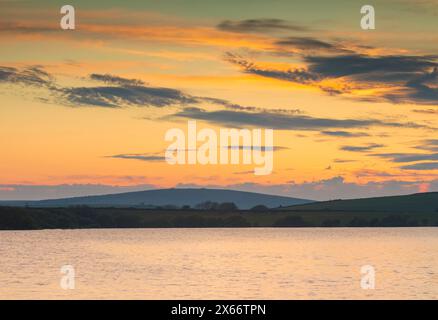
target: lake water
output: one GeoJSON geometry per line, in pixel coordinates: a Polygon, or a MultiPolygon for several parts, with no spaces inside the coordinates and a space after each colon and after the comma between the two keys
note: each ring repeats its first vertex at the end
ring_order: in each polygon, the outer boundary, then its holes
{"type": "Polygon", "coordinates": [[[235,299],[383,299],[394,298],[405,299],[438,298],[438,228],[274,228],[254,229],[110,229],[86,230],[8,231],[0,231],[0,298],[5,299],[235,299]],[[75,273],[75,290],[63,290],[59,282],[63,276],[60,270],[63,265],[73,265],[75,273]],[[375,270],[375,290],[361,288],[361,269],[362,265],[371,265],[375,270]]]}

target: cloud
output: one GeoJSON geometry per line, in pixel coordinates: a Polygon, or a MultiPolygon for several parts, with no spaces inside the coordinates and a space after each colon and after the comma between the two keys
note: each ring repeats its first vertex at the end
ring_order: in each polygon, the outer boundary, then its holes
{"type": "Polygon", "coordinates": [[[144,106],[162,107],[195,103],[199,101],[197,98],[188,95],[177,89],[158,87],[145,86],[143,81],[135,79],[129,79],[108,74],[91,74],[89,79],[101,81],[112,85],[110,86],[80,87],[62,88],[56,89],[60,94],[61,99],[69,105],[88,105],[102,107],[144,106]]]}
{"type": "Polygon", "coordinates": [[[302,51],[298,57],[305,66],[299,68],[279,69],[262,67],[240,55],[228,52],[225,56],[225,60],[240,67],[242,72],[274,79],[302,84],[317,88],[329,94],[343,95],[363,101],[375,102],[384,101],[395,103],[409,103],[431,105],[438,105],[438,64],[436,56],[390,55],[372,55],[360,54],[331,43],[310,37],[292,37],[281,40],[277,40],[275,44],[302,51]],[[313,50],[318,50],[318,55],[311,54],[313,50]],[[355,94],[361,91],[365,94],[355,94]],[[366,92],[371,89],[370,93],[366,92]]]}
{"type": "Polygon", "coordinates": [[[240,20],[236,21],[228,20],[223,21],[217,25],[217,28],[223,31],[242,33],[265,33],[287,31],[298,31],[300,32],[309,30],[309,28],[304,26],[292,23],[284,20],[278,19],[266,19],[254,19],[240,20]]]}
{"type": "Polygon", "coordinates": [[[290,109],[282,108],[264,108],[252,106],[244,106],[230,102],[230,101],[222,99],[207,97],[196,97],[202,101],[212,103],[216,105],[219,105],[231,110],[243,111],[258,112],[271,112],[289,114],[301,114],[304,112],[297,108],[290,109]]]}
{"type": "MultiPolygon", "coordinates": [[[[416,88],[426,90],[420,86],[425,82],[435,78],[437,72],[435,68],[431,75],[426,73],[429,69],[438,65],[434,60],[434,57],[411,56],[378,56],[374,57],[356,54],[352,55],[324,56],[315,56],[309,55],[304,57],[303,60],[307,66],[306,68],[298,68],[286,70],[278,70],[262,68],[240,56],[232,53],[227,53],[225,59],[230,62],[240,66],[244,72],[266,77],[282,80],[300,83],[308,83],[317,82],[326,79],[333,79],[347,77],[351,80],[355,80],[361,82],[365,82],[385,84],[397,83],[399,85],[406,81],[406,87],[416,88]],[[414,82],[413,77],[419,76],[414,82]]],[[[388,95],[388,99],[392,96],[388,95]]]]}
{"type": "Polygon", "coordinates": [[[362,132],[357,132],[339,131],[322,131],[321,134],[330,136],[341,137],[358,137],[369,136],[369,134],[362,132]]]}
{"type": "MultiPolygon", "coordinates": [[[[27,86],[43,86],[50,91],[51,97],[58,103],[69,106],[89,106],[110,108],[114,108],[130,106],[164,107],[171,106],[185,106],[195,104],[208,103],[234,110],[240,110],[266,112],[269,109],[252,106],[245,106],[233,103],[227,100],[210,97],[193,96],[177,89],[162,87],[155,87],[146,85],[144,81],[137,79],[131,79],[109,74],[102,74],[92,73],[85,80],[99,81],[107,85],[102,86],[94,86],[64,87],[56,84],[55,78],[39,66],[33,66],[21,68],[7,67],[0,66],[0,83],[21,84],[27,86]]],[[[275,108],[270,111],[287,114],[297,114],[303,112],[298,109],[275,108]]],[[[48,99],[38,98],[47,102],[53,102],[48,99]]]]}
{"type": "Polygon", "coordinates": [[[96,74],[94,73],[89,76],[91,78],[89,79],[100,81],[105,83],[114,84],[122,86],[141,86],[146,84],[141,80],[135,79],[128,79],[108,74],[96,74]]]}
{"type": "Polygon", "coordinates": [[[309,54],[309,51],[321,51],[325,52],[348,53],[352,53],[352,51],[345,48],[341,45],[320,40],[315,38],[309,37],[287,37],[275,41],[274,44],[284,49],[292,49],[296,51],[296,49],[300,50],[302,53],[309,54]]]}
{"type": "Polygon", "coordinates": [[[438,139],[427,139],[420,141],[421,144],[414,147],[421,150],[425,150],[434,152],[438,152],[438,139]]]}
{"type": "MultiPolygon", "coordinates": [[[[428,73],[427,72],[414,79],[408,81],[406,85],[408,89],[406,95],[405,93],[405,98],[410,100],[414,102],[422,102],[428,104],[438,105],[438,67],[435,66],[432,72],[428,73]],[[408,90],[413,88],[413,91],[408,90]]],[[[399,100],[399,97],[394,98],[399,100]]]]}
{"type": "Polygon", "coordinates": [[[154,154],[119,154],[117,155],[107,156],[107,158],[124,159],[129,159],[145,161],[149,162],[160,161],[164,161],[165,159],[166,158],[162,155],[154,154]]]}
{"type": "Polygon", "coordinates": [[[407,165],[400,167],[401,169],[410,170],[438,170],[438,162],[426,162],[424,163],[419,163],[415,164],[407,165]]]}
{"type": "Polygon", "coordinates": [[[129,79],[108,74],[90,74],[89,79],[106,83],[111,85],[101,86],[65,87],[56,84],[55,78],[39,66],[32,66],[19,69],[12,67],[0,67],[0,83],[21,84],[27,86],[42,86],[49,90],[56,102],[70,106],[92,106],[112,108],[131,106],[150,106],[155,107],[178,106],[195,103],[199,103],[202,99],[191,96],[179,90],[170,88],[146,86],[143,81],[135,79],[129,79]]]}
{"type": "Polygon", "coordinates": [[[223,148],[236,150],[234,149],[243,150],[259,150],[263,152],[268,151],[277,151],[286,150],[290,149],[288,147],[278,146],[269,147],[263,146],[226,146],[228,147],[223,147],[223,148]]]}
{"type": "Polygon", "coordinates": [[[88,105],[102,107],[144,106],[162,107],[169,106],[193,103],[197,102],[198,100],[175,89],[155,87],[147,87],[138,85],[130,86],[110,86],[88,87],[81,87],[63,88],[59,90],[62,98],[67,104],[76,106],[79,105],[88,105]]]}
{"type": "Polygon", "coordinates": [[[427,154],[405,153],[383,153],[381,154],[373,154],[369,155],[372,156],[391,160],[393,162],[397,163],[414,162],[419,161],[434,160],[438,160],[438,153],[434,154],[427,154]]]}
{"type": "Polygon", "coordinates": [[[424,114],[438,115],[438,109],[416,109],[412,110],[412,112],[424,114]]]}
{"type": "Polygon", "coordinates": [[[345,163],[356,162],[356,160],[344,159],[334,159],[333,162],[338,163],[345,163]]]}
{"type": "MultiPolygon", "coordinates": [[[[162,153],[156,153],[134,154],[118,154],[105,157],[107,158],[119,159],[138,160],[148,162],[161,162],[166,160],[166,158],[163,151],[162,153]]],[[[254,150],[261,150],[262,152],[269,151],[275,151],[273,152],[290,149],[289,148],[280,146],[267,147],[263,146],[228,146],[223,148],[231,149],[248,150],[256,149],[254,150]]],[[[196,149],[181,149],[177,151],[185,151],[183,152],[192,151],[196,151],[196,149]]]]}
{"type": "Polygon", "coordinates": [[[287,81],[295,82],[304,84],[314,82],[320,79],[319,75],[309,72],[303,68],[297,68],[286,70],[277,70],[262,68],[238,55],[229,52],[224,56],[227,61],[237,65],[246,73],[257,75],[264,77],[287,81]]]}
{"type": "Polygon", "coordinates": [[[363,80],[383,82],[391,82],[395,80],[402,81],[408,80],[419,72],[425,72],[432,67],[436,66],[435,57],[423,56],[370,56],[355,54],[351,55],[329,56],[306,56],[303,60],[309,64],[308,70],[323,77],[327,77],[334,78],[348,76],[356,76],[363,80]]]}
{"type": "Polygon", "coordinates": [[[353,152],[363,152],[370,151],[376,148],[380,148],[385,146],[381,144],[376,144],[372,143],[374,144],[369,144],[365,146],[342,146],[340,149],[340,150],[353,152]]]}
{"type": "Polygon", "coordinates": [[[39,66],[31,66],[20,68],[0,66],[0,83],[4,83],[19,84],[33,86],[49,86],[52,84],[53,80],[51,76],[39,66]]]}
{"type": "Polygon", "coordinates": [[[281,130],[318,130],[354,128],[366,128],[371,126],[412,127],[421,128],[422,126],[416,124],[391,122],[387,122],[375,119],[341,119],[319,118],[309,116],[278,113],[274,112],[249,112],[225,110],[208,111],[198,108],[190,107],[176,113],[163,117],[162,120],[171,120],[177,118],[184,118],[208,121],[208,122],[223,125],[239,127],[245,126],[271,128],[281,130]]]}

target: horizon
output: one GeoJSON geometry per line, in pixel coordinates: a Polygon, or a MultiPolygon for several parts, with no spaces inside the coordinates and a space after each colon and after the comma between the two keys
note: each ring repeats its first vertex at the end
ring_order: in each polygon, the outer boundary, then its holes
{"type": "MultiPolygon", "coordinates": [[[[35,193],[31,191],[23,192],[19,198],[13,199],[0,199],[0,202],[23,202],[28,201],[32,202],[36,201],[53,200],[59,200],[77,198],[95,197],[116,195],[128,193],[139,193],[151,191],[187,190],[191,190],[195,191],[200,190],[206,190],[213,191],[217,190],[221,191],[240,192],[254,194],[258,194],[267,196],[288,198],[292,199],[307,200],[313,202],[320,202],[342,200],[351,200],[390,197],[399,197],[427,193],[438,193],[438,191],[418,192],[412,193],[385,195],[381,195],[365,197],[338,198],[334,198],[318,200],[306,198],[294,197],[286,195],[265,193],[261,192],[226,188],[222,187],[182,187],[160,188],[145,189],[141,186],[133,186],[123,190],[118,189],[112,191],[109,189],[102,190],[84,194],[82,190],[75,194],[72,192],[67,191],[56,195],[53,194],[46,197],[42,196],[35,197],[35,193]]],[[[74,187],[74,185],[64,185],[64,187],[74,187]]],[[[95,185],[95,187],[107,187],[109,186],[95,185]]],[[[93,185],[87,185],[87,187],[93,187],[93,185]]]]}

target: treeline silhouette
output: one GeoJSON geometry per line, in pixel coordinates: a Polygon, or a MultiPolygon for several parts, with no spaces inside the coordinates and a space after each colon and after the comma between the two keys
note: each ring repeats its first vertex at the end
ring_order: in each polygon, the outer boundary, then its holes
{"type": "Polygon", "coordinates": [[[97,208],[82,206],[58,208],[0,207],[0,230],[68,229],[93,228],[205,228],[214,227],[218,228],[237,227],[404,227],[427,226],[438,226],[438,213],[423,213],[401,214],[372,212],[368,213],[360,212],[285,212],[258,206],[250,210],[239,210],[231,205],[218,207],[214,206],[209,209],[150,209],[128,208],[97,208]]]}

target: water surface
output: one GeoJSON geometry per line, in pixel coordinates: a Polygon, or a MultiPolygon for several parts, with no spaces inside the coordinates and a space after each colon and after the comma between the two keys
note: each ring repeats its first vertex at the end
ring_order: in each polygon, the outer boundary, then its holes
{"type": "Polygon", "coordinates": [[[403,299],[438,298],[438,228],[254,228],[250,229],[112,229],[25,231],[0,231],[0,298],[5,299],[227,299],[387,299],[392,298],[403,299]],[[372,265],[376,272],[376,290],[365,290],[360,287],[361,277],[360,268],[364,265],[372,265]],[[60,268],[64,265],[72,265],[76,270],[75,290],[63,290],[60,285],[61,275],[60,268]]]}

